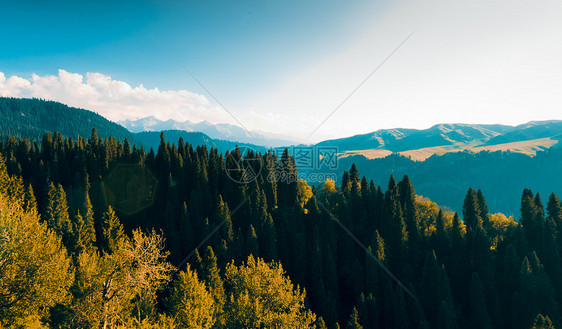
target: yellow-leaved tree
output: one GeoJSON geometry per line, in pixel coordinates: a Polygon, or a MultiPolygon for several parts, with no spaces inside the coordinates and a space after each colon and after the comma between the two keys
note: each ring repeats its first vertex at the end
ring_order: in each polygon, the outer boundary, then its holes
{"type": "Polygon", "coordinates": [[[216,306],[215,301],[212,295],[207,289],[204,283],[199,280],[197,273],[190,268],[188,263],[186,270],[179,272],[176,280],[175,280],[168,299],[168,310],[170,315],[180,327],[185,328],[207,329],[212,328],[216,320],[214,316],[216,312],[216,306]]]}
{"type": "Polygon", "coordinates": [[[131,238],[124,236],[114,245],[111,253],[93,251],[80,254],[78,258],[77,279],[74,308],[75,316],[73,325],[81,327],[89,327],[98,326],[104,328],[122,325],[131,320],[131,316],[137,315],[140,319],[149,316],[156,316],[153,308],[156,303],[156,294],[170,278],[170,273],[173,267],[165,260],[168,254],[164,249],[164,240],[162,236],[154,231],[147,234],[138,229],[133,231],[131,238]]]}
{"type": "Polygon", "coordinates": [[[50,308],[58,303],[63,303],[69,299],[68,289],[73,282],[73,273],[70,260],[59,236],[52,230],[48,228],[46,223],[41,222],[34,206],[26,206],[31,196],[25,194],[22,180],[7,176],[4,160],[0,154],[0,327],[5,326],[20,325],[27,326],[31,323],[47,316],[50,308]]]}
{"type": "Polygon", "coordinates": [[[226,278],[225,285],[227,289],[227,301],[224,308],[226,323],[226,328],[232,329],[243,328],[313,328],[316,318],[315,314],[305,307],[306,292],[294,286],[285,274],[281,264],[275,262],[267,263],[263,260],[250,255],[245,263],[239,266],[230,263],[226,269],[226,278]]]}

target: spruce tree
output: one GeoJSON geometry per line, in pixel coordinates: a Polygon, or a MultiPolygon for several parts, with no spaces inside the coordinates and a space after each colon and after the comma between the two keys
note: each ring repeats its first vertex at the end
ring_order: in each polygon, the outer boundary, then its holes
{"type": "Polygon", "coordinates": [[[356,307],[355,306],[352,310],[351,314],[346,326],[346,329],[363,329],[363,327],[359,322],[359,317],[358,312],[356,307]]]}
{"type": "Polygon", "coordinates": [[[247,231],[246,242],[246,254],[248,255],[252,255],[255,257],[259,257],[259,251],[258,238],[255,230],[253,226],[254,225],[250,225],[247,231]]]}
{"type": "Polygon", "coordinates": [[[316,329],[328,329],[322,317],[321,316],[319,317],[318,318],[316,322],[316,329]]]}
{"type": "Polygon", "coordinates": [[[540,314],[538,314],[535,319],[533,325],[530,329],[555,329],[555,328],[552,322],[548,316],[543,316],[540,314]]]}
{"type": "Polygon", "coordinates": [[[215,302],[217,312],[215,316],[219,324],[222,324],[224,320],[222,317],[222,310],[226,300],[226,298],[223,281],[221,277],[219,268],[217,264],[217,259],[211,246],[208,246],[202,259],[200,269],[201,278],[206,284],[215,302]]]}
{"type": "Polygon", "coordinates": [[[463,218],[464,222],[468,228],[475,229],[478,227],[482,228],[482,220],[480,212],[480,207],[478,201],[477,194],[471,186],[467,192],[466,196],[464,200],[463,209],[463,218]]]}
{"type": "Polygon", "coordinates": [[[477,272],[472,273],[472,278],[469,285],[470,301],[469,318],[472,324],[473,329],[474,328],[491,329],[490,316],[489,316],[485,302],[484,289],[481,282],[480,277],[477,272]]]}
{"type": "Polygon", "coordinates": [[[547,204],[547,208],[548,218],[552,220],[558,225],[562,225],[562,208],[561,203],[559,198],[556,194],[552,193],[549,197],[549,200],[547,204]]]}
{"type": "Polygon", "coordinates": [[[24,202],[23,207],[26,212],[32,212],[37,213],[38,211],[37,206],[37,202],[34,194],[32,185],[30,183],[25,190],[24,198],[24,202]]]}
{"type": "Polygon", "coordinates": [[[102,234],[101,249],[110,254],[118,250],[120,246],[126,238],[122,225],[111,206],[109,206],[107,211],[103,214],[102,219],[102,234]]]}
{"type": "Polygon", "coordinates": [[[94,244],[96,241],[96,235],[94,214],[93,207],[90,200],[89,191],[89,181],[86,176],[86,185],[84,193],[83,202],[81,209],[80,208],[81,215],[84,221],[86,233],[84,237],[85,239],[85,243],[90,244],[94,244]]]}
{"type": "Polygon", "coordinates": [[[72,236],[72,224],[69,218],[68,207],[66,198],[66,194],[60,183],[56,188],[52,182],[48,187],[47,198],[47,204],[44,213],[44,219],[49,227],[62,237],[63,244],[68,248],[71,246],[72,236]]]}
{"type": "Polygon", "coordinates": [[[437,323],[437,314],[442,301],[444,301],[451,305],[453,301],[448,277],[443,266],[438,261],[434,251],[428,251],[422,271],[420,291],[420,298],[426,314],[430,323],[434,324],[437,323]]]}
{"type": "Polygon", "coordinates": [[[443,300],[439,307],[437,318],[437,324],[436,329],[459,329],[457,322],[454,310],[449,304],[448,302],[443,300]]]}

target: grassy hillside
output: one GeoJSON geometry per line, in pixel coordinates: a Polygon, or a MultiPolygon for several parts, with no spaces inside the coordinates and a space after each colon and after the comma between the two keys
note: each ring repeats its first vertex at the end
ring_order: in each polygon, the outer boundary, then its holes
{"type": "Polygon", "coordinates": [[[510,151],[534,156],[539,151],[554,147],[559,147],[562,136],[562,121],[536,121],[517,126],[469,124],[439,124],[427,129],[420,130],[410,129],[397,129],[381,130],[371,133],[344,138],[324,141],[317,144],[319,146],[336,146],[341,156],[346,157],[354,155],[362,155],[369,159],[380,158],[392,153],[398,153],[418,161],[423,161],[435,154],[440,155],[450,152],[461,152],[467,150],[475,152],[488,151],[510,151]]]}

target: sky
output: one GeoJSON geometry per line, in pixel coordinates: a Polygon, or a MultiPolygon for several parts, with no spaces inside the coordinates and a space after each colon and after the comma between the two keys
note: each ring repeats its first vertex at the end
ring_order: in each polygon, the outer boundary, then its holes
{"type": "Polygon", "coordinates": [[[152,116],[183,121],[241,124],[247,129],[284,135],[308,143],[389,128],[426,128],[438,123],[500,123],[514,125],[534,120],[562,119],[562,2],[558,0],[419,0],[337,1],[333,0],[269,1],[246,0],[230,1],[207,0],[169,1],[99,1],[88,3],[61,0],[48,2],[14,2],[3,5],[3,18],[0,25],[0,96],[45,98],[94,111],[114,121],[152,116]]]}

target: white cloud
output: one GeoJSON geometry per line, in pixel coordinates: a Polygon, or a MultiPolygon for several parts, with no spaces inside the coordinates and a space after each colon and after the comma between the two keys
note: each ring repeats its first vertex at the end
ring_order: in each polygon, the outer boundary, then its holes
{"type": "Polygon", "coordinates": [[[35,74],[29,79],[16,76],[6,77],[4,73],[0,72],[0,96],[11,97],[31,97],[47,99],[61,102],[70,106],[83,108],[94,111],[103,116],[113,121],[118,121],[126,119],[136,119],[149,116],[154,116],[162,120],[172,119],[182,121],[188,120],[195,122],[206,120],[215,123],[232,123],[232,119],[226,112],[210,102],[205,96],[190,92],[186,90],[173,90],[161,91],[157,88],[148,89],[141,85],[134,87],[123,81],[115,80],[108,76],[101,73],[87,73],[85,77],[81,74],[69,72],[60,69],[57,76],[51,75],[40,76],[35,74]]]}

